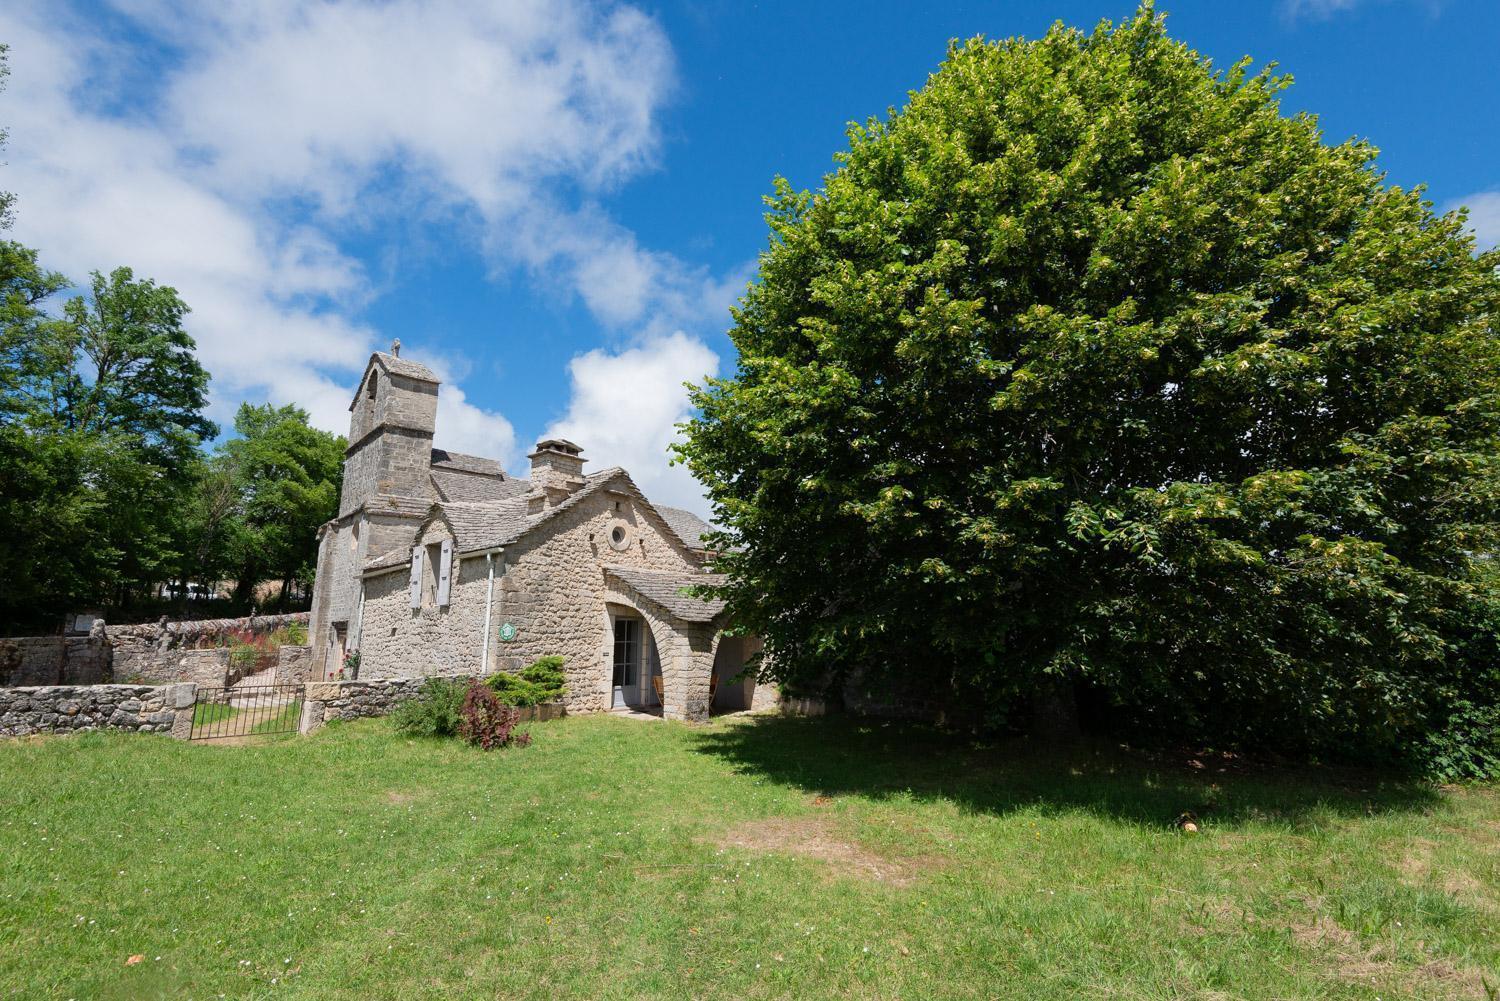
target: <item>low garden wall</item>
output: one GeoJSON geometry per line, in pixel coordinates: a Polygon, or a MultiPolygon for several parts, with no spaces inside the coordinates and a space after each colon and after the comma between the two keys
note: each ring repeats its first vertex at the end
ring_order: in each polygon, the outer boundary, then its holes
{"type": "Polygon", "coordinates": [[[102,635],[91,634],[86,636],[53,636],[0,638],[0,686],[83,685],[91,685],[110,680],[111,649],[102,635]]]}
{"type": "MultiPolygon", "coordinates": [[[[333,720],[349,720],[387,715],[400,703],[416,696],[428,677],[410,679],[358,680],[312,682],[306,685],[299,731],[308,733],[333,720]]],[[[522,721],[551,720],[566,714],[562,703],[548,703],[520,709],[522,721]]]]}
{"type": "MultiPolygon", "coordinates": [[[[208,701],[225,701],[222,675],[213,675],[207,687],[218,691],[204,692],[194,682],[165,685],[138,684],[62,685],[0,688],[0,738],[109,729],[166,733],[186,740],[190,736],[195,704],[202,698],[208,701]]],[[[427,678],[389,680],[312,682],[301,684],[302,713],[299,732],[308,733],[333,720],[349,720],[387,715],[400,703],[416,696],[427,678]]],[[[522,721],[551,720],[565,715],[563,703],[548,703],[520,709],[522,721]]],[[[190,651],[183,655],[191,661],[194,655],[219,654],[223,651],[190,651]]],[[[202,663],[212,663],[206,655],[202,663]]]]}
{"type": "Polygon", "coordinates": [[[269,647],[260,663],[230,666],[227,647],[230,641],[263,638],[292,625],[307,626],[309,615],[303,612],[280,615],[110,626],[98,621],[88,635],[0,638],[0,687],[28,687],[54,685],[91,685],[116,682],[127,684],[167,684],[183,682],[223,686],[256,669],[277,668],[277,679],[298,682],[310,680],[305,647],[294,647],[290,655],[269,647]]]}
{"type": "Polygon", "coordinates": [[[104,633],[111,647],[113,678],[128,682],[137,680],[165,682],[197,680],[192,677],[174,675],[179,667],[200,668],[202,663],[189,660],[184,664],[182,654],[192,651],[221,651],[230,640],[246,637],[263,637],[290,625],[308,625],[309,612],[290,614],[126,625],[104,626],[104,633]]]}
{"type": "Polygon", "coordinates": [[[133,683],[154,684],[158,685],[188,682],[207,687],[218,687],[232,684],[236,678],[232,675],[228,648],[175,651],[166,652],[158,659],[137,661],[135,672],[127,679],[133,683]]]}
{"type": "Polygon", "coordinates": [[[167,686],[133,685],[49,686],[0,688],[0,737],[24,736],[42,733],[77,732],[107,729],[166,733],[186,739],[189,735],[196,697],[195,685],[182,684],[167,686]]]}
{"type": "Polygon", "coordinates": [[[313,666],[310,646],[283,645],[279,648],[275,678],[276,684],[303,683],[312,680],[313,666]]]}

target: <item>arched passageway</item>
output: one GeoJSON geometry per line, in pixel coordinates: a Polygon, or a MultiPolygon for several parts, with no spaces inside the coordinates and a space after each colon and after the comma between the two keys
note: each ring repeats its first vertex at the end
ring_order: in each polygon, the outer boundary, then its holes
{"type": "Polygon", "coordinates": [[[758,637],[725,635],[720,637],[714,660],[711,711],[717,713],[741,711],[754,708],[756,683],[753,677],[743,676],[745,665],[763,647],[758,637]]]}

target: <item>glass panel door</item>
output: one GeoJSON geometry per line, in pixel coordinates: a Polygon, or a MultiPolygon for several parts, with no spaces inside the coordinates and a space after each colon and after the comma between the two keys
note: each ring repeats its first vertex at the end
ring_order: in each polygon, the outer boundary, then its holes
{"type": "Polygon", "coordinates": [[[627,706],[626,691],[635,689],[639,679],[641,623],[639,619],[617,618],[614,623],[613,675],[612,682],[612,708],[627,706]]]}

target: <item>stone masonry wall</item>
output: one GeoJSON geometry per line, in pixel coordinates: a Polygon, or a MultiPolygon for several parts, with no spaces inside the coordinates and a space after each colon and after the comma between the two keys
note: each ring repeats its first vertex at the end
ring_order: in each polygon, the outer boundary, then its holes
{"type": "Polygon", "coordinates": [[[347,720],[388,715],[399,703],[414,698],[426,678],[411,678],[380,681],[343,681],[310,683],[305,690],[302,728],[305,732],[332,720],[347,720]]]}
{"type": "MultiPolygon", "coordinates": [[[[450,579],[450,605],[441,606],[425,603],[419,610],[410,608],[407,568],[367,580],[360,636],[360,680],[431,675],[479,675],[485,673],[480,662],[483,639],[485,593],[488,583],[486,562],[483,556],[461,559],[455,555],[455,566],[450,579]]],[[[437,521],[422,536],[423,545],[441,538],[447,528],[437,521]]]]}
{"type": "Polygon", "coordinates": [[[228,648],[198,650],[163,651],[152,657],[140,657],[133,660],[132,673],[120,679],[129,683],[162,684],[189,682],[204,686],[219,687],[230,684],[236,679],[231,672],[228,648]]]}
{"type": "Polygon", "coordinates": [[[55,636],[23,637],[0,639],[0,686],[75,685],[91,685],[111,680],[111,648],[102,635],[69,637],[55,636]]]}
{"type": "MultiPolygon", "coordinates": [[[[402,678],[404,679],[313,682],[305,685],[300,732],[309,733],[334,720],[350,720],[388,715],[397,705],[416,696],[427,678],[402,678]]],[[[560,704],[545,704],[521,709],[522,721],[554,719],[565,713],[560,704]]],[[[462,676],[453,676],[455,680],[468,680],[462,676]]]]}
{"type": "MultiPolygon", "coordinates": [[[[498,592],[493,628],[508,620],[518,628],[516,641],[492,645],[496,669],[517,670],[546,653],[564,656],[570,712],[608,709],[612,666],[612,631],[602,567],[609,565],[662,571],[694,572],[698,565],[669,539],[630,495],[601,492],[561,516],[553,531],[522,542],[505,553],[507,563],[506,586],[498,592]],[[609,534],[616,525],[626,529],[624,548],[612,547],[609,534]]],[[[671,628],[646,616],[658,652],[672,645],[671,628]]]]}
{"type": "Polygon", "coordinates": [[[230,685],[239,680],[240,672],[231,667],[228,648],[182,651],[176,659],[175,668],[169,672],[171,676],[157,679],[163,683],[176,682],[191,682],[204,687],[221,687],[230,685]]]}
{"type": "Polygon", "coordinates": [[[108,626],[98,622],[90,635],[0,638],[0,686],[92,685],[117,681],[127,684],[192,682],[208,685],[223,685],[238,679],[228,673],[228,650],[219,645],[230,635],[245,633],[261,637],[291,624],[307,624],[308,612],[279,615],[108,626]]]}
{"type": "Polygon", "coordinates": [[[51,686],[0,689],[0,738],[52,732],[79,732],[106,729],[167,733],[184,738],[188,736],[194,710],[195,694],[194,685],[167,686],[131,685],[51,686]]]}
{"type": "Polygon", "coordinates": [[[285,645],[279,648],[275,677],[275,684],[304,683],[314,679],[312,672],[312,652],[310,646],[299,646],[285,645]]]}
{"type": "Polygon", "coordinates": [[[194,673],[205,665],[195,662],[184,665],[182,654],[187,651],[204,651],[218,648],[228,637],[243,633],[261,637],[292,624],[308,625],[309,612],[236,618],[108,626],[104,630],[112,651],[112,677],[126,683],[138,680],[162,683],[199,680],[194,673]]]}

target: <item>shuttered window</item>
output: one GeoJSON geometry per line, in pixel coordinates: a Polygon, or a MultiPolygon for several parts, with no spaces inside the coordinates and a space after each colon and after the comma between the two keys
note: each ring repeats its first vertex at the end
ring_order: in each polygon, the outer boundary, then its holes
{"type": "Polygon", "coordinates": [[[452,539],[444,539],[441,543],[435,600],[435,604],[441,608],[450,605],[453,544],[452,539]]]}
{"type": "Polygon", "coordinates": [[[421,607],[424,570],[424,549],[420,545],[412,548],[409,590],[410,608],[417,609],[421,607]]]}

